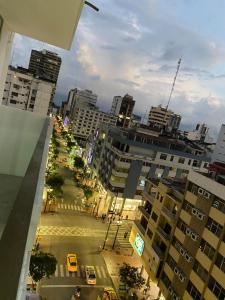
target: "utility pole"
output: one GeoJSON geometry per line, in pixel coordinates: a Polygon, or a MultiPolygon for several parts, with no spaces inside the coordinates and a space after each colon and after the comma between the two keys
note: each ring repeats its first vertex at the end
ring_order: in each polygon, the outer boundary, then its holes
{"type": "Polygon", "coordinates": [[[109,223],[107,230],[105,238],[102,249],[105,249],[105,247],[108,236],[109,231],[111,223],[111,217],[109,223]]]}
{"type": "Polygon", "coordinates": [[[117,224],[117,229],[114,240],[112,247],[112,249],[114,249],[117,237],[119,229],[119,228],[121,224],[117,224]]]}

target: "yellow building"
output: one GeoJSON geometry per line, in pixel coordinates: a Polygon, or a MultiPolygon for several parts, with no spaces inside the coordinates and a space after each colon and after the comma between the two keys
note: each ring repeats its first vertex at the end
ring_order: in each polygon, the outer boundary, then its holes
{"type": "Polygon", "coordinates": [[[166,299],[201,300],[225,300],[225,232],[224,228],[225,222],[225,177],[212,172],[205,175],[190,170],[182,197],[183,184],[169,180],[163,180],[158,183],[149,182],[144,193],[144,197],[146,201],[144,207],[140,207],[142,214],[140,221],[136,221],[131,233],[130,242],[136,250],[135,241],[137,234],[141,236],[144,245],[142,254],[140,256],[143,264],[151,279],[157,282],[162,294],[166,299]]]}

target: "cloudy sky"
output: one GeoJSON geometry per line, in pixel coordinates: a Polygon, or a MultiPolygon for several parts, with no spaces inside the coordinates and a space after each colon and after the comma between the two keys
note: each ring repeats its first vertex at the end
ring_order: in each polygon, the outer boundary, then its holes
{"type": "Polygon", "coordinates": [[[98,13],[86,6],[83,10],[71,50],[67,51],[18,35],[15,36],[12,59],[14,65],[27,66],[31,49],[40,49],[45,48],[57,52],[62,58],[62,65],[57,89],[56,102],[59,103],[67,98],[68,90],[75,87],[91,89],[98,94],[98,105],[105,110],[109,110],[113,96],[128,93],[132,95],[136,101],[135,112],[144,116],[151,106],[161,104],[166,105],[177,66],[178,59],[182,56],[182,61],[170,107],[174,111],[182,115],[182,127],[191,128],[198,122],[205,122],[210,126],[212,136],[216,133],[221,124],[225,121],[225,20],[224,16],[225,6],[225,1],[217,0],[117,0],[91,0],[101,9],[98,13]]]}

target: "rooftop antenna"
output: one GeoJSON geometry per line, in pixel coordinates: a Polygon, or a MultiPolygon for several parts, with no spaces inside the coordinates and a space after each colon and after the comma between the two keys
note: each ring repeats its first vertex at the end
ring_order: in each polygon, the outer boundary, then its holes
{"type": "Polygon", "coordinates": [[[169,97],[168,102],[166,108],[166,110],[167,112],[171,99],[174,89],[177,77],[181,63],[182,58],[181,57],[178,61],[176,72],[173,82],[169,97]]]}

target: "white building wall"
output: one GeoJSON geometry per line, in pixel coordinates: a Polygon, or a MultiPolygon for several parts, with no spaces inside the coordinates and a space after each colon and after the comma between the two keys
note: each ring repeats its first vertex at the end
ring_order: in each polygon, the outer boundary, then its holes
{"type": "Polygon", "coordinates": [[[221,162],[221,163],[225,163],[225,124],[222,124],[218,137],[214,151],[212,157],[212,161],[221,162]]]}
{"type": "Polygon", "coordinates": [[[37,86],[37,92],[34,107],[33,112],[38,113],[45,115],[47,115],[48,111],[49,104],[51,97],[53,86],[47,83],[43,82],[38,82],[36,86],[37,86]]]}
{"type": "Polygon", "coordinates": [[[117,116],[119,115],[119,113],[122,101],[123,98],[120,96],[114,96],[112,104],[110,113],[117,116]]]}
{"type": "Polygon", "coordinates": [[[1,14],[0,16],[0,104],[2,104],[3,93],[4,91],[5,81],[7,74],[8,67],[10,59],[12,44],[13,37],[14,35],[7,27],[6,23],[3,22],[5,21],[1,18],[1,14]]]}

